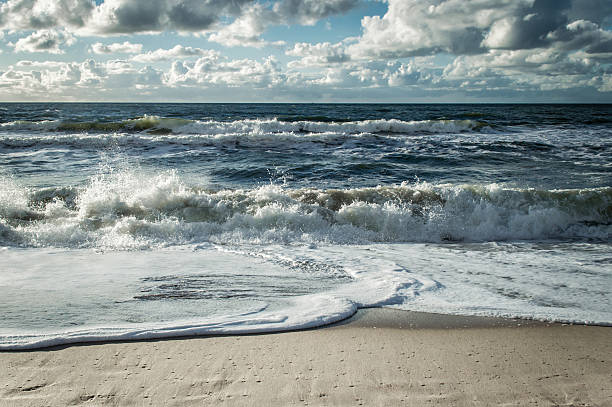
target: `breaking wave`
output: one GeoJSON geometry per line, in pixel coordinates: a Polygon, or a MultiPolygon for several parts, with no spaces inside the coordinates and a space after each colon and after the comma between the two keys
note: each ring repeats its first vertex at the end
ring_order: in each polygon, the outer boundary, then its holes
{"type": "Polygon", "coordinates": [[[361,121],[321,121],[319,117],[312,120],[290,120],[273,118],[269,119],[249,119],[230,121],[202,120],[192,120],[177,118],[165,118],[157,116],[143,116],[145,117],[114,122],[69,122],[57,120],[33,121],[16,121],[0,123],[0,130],[18,132],[51,132],[74,133],[130,133],[200,135],[247,134],[304,133],[337,133],[352,134],[367,133],[412,134],[418,133],[425,134],[467,132],[478,131],[486,128],[486,124],[473,120],[437,120],[405,121],[394,119],[365,120],[361,121]]]}
{"type": "Polygon", "coordinates": [[[612,188],[549,190],[507,188],[497,184],[475,185],[436,185],[421,183],[351,189],[290,189],[274,184],[251,189],[217,190],[188,185],[173,171],[152,177],[127,171],[95,176],[86,187],[30,189],[19,187],[10,177],[0,181],[0,244],[31,247],[149,248],[201,242],[224,243],[316,243],[359,244],[373,242],[414,242],[536,240],[557,239],[610,239],[612,228],[612,188]]]}

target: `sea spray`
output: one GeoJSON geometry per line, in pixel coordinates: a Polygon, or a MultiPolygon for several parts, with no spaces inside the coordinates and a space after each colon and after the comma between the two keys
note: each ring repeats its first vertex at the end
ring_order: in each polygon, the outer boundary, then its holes
{"type": "Polygon", "coordinates": [[[469,132],[486,129],[486,124],[472,120],[440,120],[404,121],[395,119],[385,120],[344,121],[340,122],[328,121],[324,122],[312,121],[283,121],[276,118],[266,119],[252,119],[229,121],[203,120],[189,120],[145,115],[144,117],[113,122],[69,122],[58,120],[28,121],[23,120],[0,123],[0,131],[25,131],[79,133],[118,133],[122,132],[135,133],[143,132],[150,133],[203,134],[212,135],[235,134],[313,133],[346,133],[350,134],[369,133],[391,133],[404,134],[454,132],[469,132]]]}
{"type": "Polygon", "coordinates": [[[198,185],[188,185],[174,170],[153,175],[127,170],[97,175],[83,188],[62,188],[27,191],[9,183],[0,194],[2,222],[12,229],[12,235],[18,245],[73,247],[150,247],[203,242],[229,243],[326,242],[345,244],[362,244],[374,242],[427,242],[458,241],[469,242],[587,238],[603,240],[609,239],[612,228],[612,188],[598,188],[578,190],[549,190],[508,188],[498,184],[478,185],[458,185],[417,183],[342,190],[292,189],[279,185],[265,185],[258,188],[214,191],[198,185]]]}
{"type": "Polygon", "coordinates": [[[5,349],[104,339],[137,339],[194,334],[262,332],[320,326],[349,316],[361,307],[390,307],[439,313],[516,317],[554,321],[611,324],[610,265],[612,134],[610,105],[511,105],[133,104],[33,104],[0,104],[0,347],[5,349]]]}

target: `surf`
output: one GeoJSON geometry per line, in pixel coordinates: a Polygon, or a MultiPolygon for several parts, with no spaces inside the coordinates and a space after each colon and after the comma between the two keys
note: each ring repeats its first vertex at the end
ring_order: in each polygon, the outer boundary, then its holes
{"type": "Polygon", "coordinates": [[[92,247],[135,248],[160,247],[201,242],[230,243],[288,243],[331,242],[339,244],[362,244],[376,242],[471,242],[566,239],[609,240],[612,229],[612,187],[554,190],[506,187],[499,184],[446,184],[410,183],[364,188],[337,189],[295,188],[271,184],[245,189],[209,189],[206,185],[188,184],[174,170],[153,175],[126,170],[94,176],[82,187],[21,188],[15,180],[4,179],[0,195],[0,223],[2,244],[30,247],[92,247]]]}

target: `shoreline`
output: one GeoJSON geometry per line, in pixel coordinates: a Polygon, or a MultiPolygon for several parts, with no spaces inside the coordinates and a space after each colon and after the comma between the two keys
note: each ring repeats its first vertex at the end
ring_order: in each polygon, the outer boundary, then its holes
{"type": "Polygon", "coordinates": [[[0,353],[11,353],[45,351],[57,350],[75,346],[83,346],[125,343],[191,339],[204,338],[269,335],[316,330],[341,327],[347,325],[358,327],[405,329],[439,329],[513,327],[532,325],[565,325],[608,326],[595,324],[570,323],[551,321],[542,321],[533,319],[496,317],[432,313],[380,307],[359,308],[351,315],[336,321],[316,326],[304,328],[284,329],[255,332],[187,334],[183,335],[164,335],[141,338],[129,338],[81,340],[69,341],[62,343],[30,347],[30,345],[26,345],[12,349],[4,349],[0,347],[0,353]]]}
{"type": "Polygon", "coordinates": [[[583,405],[612,406],[612,328],[608,327],[480,317],[464,317],[375,308],[360,310],[352,318],[319,328],[277,333],[190,337],[61,345],[42,350],[4,351],[0,353],[0,371],[6,372],[0,383],[0,406],[77,405],[87,403],[95,405],[192,405],[212,404],[235,405],[476,405],[583,405]]]}

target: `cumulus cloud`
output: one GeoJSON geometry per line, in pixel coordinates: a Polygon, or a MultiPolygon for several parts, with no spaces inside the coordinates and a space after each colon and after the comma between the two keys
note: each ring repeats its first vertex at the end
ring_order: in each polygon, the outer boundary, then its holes
{"type": "Polygon", "coordinates": [[[496,21],[512,15],[520,8],[530,2],[527,0],[467,2],[460,0],[435,1],[431,0],[389,0],[387,12],[382,16],[367,16],[362,19],[363,33],[358,42],[351,47],[351,53],[355,56],[362,57],[399,58],[420,55],[428,55],[443,52],[458,54],[482,53],[482,43],[487,29],[496,21]]]}
{"type": "MultiPolygon", "coordinates": [[[[271,25],[278,24],[280,20],[279,16],[271,10],[262,6],[261,4],[254,4],[247,9],[241,16],[235,19],[232,23],[222,27],[217,31],[212,33],[208,38],[209,41],[216,42],[229,47],[240,46],[249,46],[259,48],[270,44],[260,38],[260,35],[271,25]]],[[[272,45],[281,45],[285,43],[281,41],[272,45]]]]}
{"type": "Polygon", "coordinates": [[[208,0],[204,1],[198,0],[106,0],[98,6],[92,12],[88,29],[92,32],[106,34],[117,34],[151,32],[160,32],[166,30],[194,32],[207,30],[211,28],[224,16],[239,16],[244,5],[252,2],[252,0],[208,0]]]}
{"type": "Polygon", "coordinates": [[[66,62],[52,61],[39,61],[21,60],[16,63],[16,66],[21,67],[31,67],[51,69],[56,68],[63,66],[66,62]]]}
{"type": "MultiPolygon", "coordinates": [[[[461,0],[388,0],[388,10],[383,16],[365,16],[362,20],[362,36],[335,44],[327,43],[312,44],[298,43],[286,51],[286,55],[300,58],[288,63],[288,67],[294,69],[307,69],[313,67],[328,67],[312,83],[335,84],[339,86],[352,86],[349,77],[356,78],[365,86],[409,86],[427,83],[428,89],[503,89],[516,91],[537,89],[546,90],[568,89],[572,86],[607,89],[604,78],[612,69],[608,64],[612,61],[612,31],[601,26],[611,18],[595,14],[586,0],[481,0],[468,2],[461,0]],[[441,55],[452,60],[443,70],[414,65],[415,57],[441,55]],[[369,61],[388,62],[393,69],[373,65],[369,61]]],[[[611,15],[612,8],[609,2],[601,5],[601,12],[611,15]]]]}
{"type": "MultiPolygon", "coordinates": [[[[388,11],[382,16],[364,17],[362,21],[363,34],[350,49],[352,56],[366,58],[396,58],[443,53],[458,55],[482,54],[494,49],[512,50],[557,47],[574,50],[584,46],[589,46],[596,50],[609,48],[609,31],[603,30],[599,24],[606,19],[600,17],[594,18],[597,22],[581,19],[571,20],[577,16],[592,17],[594,7],[585,7],[585,0],[495,0],[484,0],[468,2],[461,0],[388,0],[388,11]],[[591,12],[581,12],[587,9],[591,12]]],[[[612,10],[609,4],[601,9],[609,14],[612,10]]]]}
{"type": "Polygon", "coordinates": [[[65,32],[53,30],[37,30],[28,36],[23,38],[20,38],[14,45],[15,52],[27,52],[31,53],[36,52],[45,52],[59,54],[65,52],[60,48],[64,44],[68,46],[72,45],[76,41],[73,36],[65,32]]]}
{"type": "Polygon", "coordinates": [[[139,44],[131,43],[127,41],[121,43],[103,44],[99,42],[92,44],[90,48],[90,51],[95,54],[111,54],[116,53],[137,54],[141,52],[143,45],[139,44]]]}
{"type": "Polygon", "coordinates": [[[283,84],[285,77],[278,63],[275,58],[269,57],[261,61],[247,59],[231,60],[224,58],[217,54],[210,54],[197,60],[193,63],[175,61],[164,79],[165,84],[172,87],[181,86],[196,86],[200,87],[217,86],[225,86],[229,87],[248,86],[255,88],[264,88],[283,84]]]}
{"type": "Polygon", "coordinates": [[[121,94],[128,98],[135,94],[142,95],[163,85],[162,80],[163,72],[148,66],[138,69],[134,67],[127,61],[115,60],[104,62],[98,62],[92,59],[88,59],[82,62],[45,62],[21,61],[0,74],[0,85],[8,95],[26,92],[34,99],[39,98],[43,100],[47,99],[51,96],[66,99],[82,100],[89,97],[94,100],[98,100],[106,94],[112,99],[121,94]]]}
{"type": "Polygon", "coordinates": [[[95,6],[94,2],[90,0],[9,0],[0,5],[0,28],[12,30],[34,30],[55,28],[59,27],[66,28],[78,28],[84,26],[95,6]]]}
{"type": "MultiPolygon", "coordinates": [[[[107,0],[96,5],[93,0],[9,0],[0,6],[0,29],[9,29],[18,31],[60,28],[82,35],[99,35],[108,36],[138,33],[159,33],[165,31],[199,33],[211,33],[210,40],[229,46],[248,46],[261,47],[269,44],[259,37],[269,26],[289,24],[304,24],[311,25],[320,20],[336,14],[341,14],[356,6],[360,0],[282,0],[274,2],[263,2],[252,0],[107,0]]],[[[278,41],[271,45],[281,45],[278,41]]]]}
{"type": "Polygon", "coordinates": [[[142,62],[146,63],[179,59],[200,56],[217,56],[218,52],[216,51],[190,47],[185,47],[181,45],[177,45],[170,49],[158,49],[154,51],[150,51],[143,54],[136,55],[131,59],[136,62],[142,62]]]}
{"type": "Polygon", "coordinates": [[[542,49],[530,50],[493,50],[485,54],[458,57],[444,69],[442,79],[453,85],[459,85],[465,89],[477,89],[482,90],[501,89],[514,92],[521,91],[532,91],[536,89],[543,91],[559,90],[584,87],[594,87],[592,80],[605,76],[606,68],[592,60],[562,53],[552,49],[542,49]]]}
{"type": "Polygon", "coordinates": [[[360,0],[285,0],[275,3],[271,8],[259,3],[254,3],[243,8],[242,13],[230,24],[220,27],[208,37],[209,41],[217,42],[226,46],[247,46],[259,48],[268,45],[280,46],[285,45],[284,41],[266,42],[260,37],[268,27],[276,25],[287,25],[294,24],[313,25],[318,21],[332,15],[341,14],[353,8],[358,4],[360,0]]]}
{"type": "Polygon", "coordinates": [[[15,92],[26,92],[34,97],[38,95],[45,97],[52,95],[84,97],[84,95],[101,96],[105,91],[110,94],[125,93],[131,96],[154,90],[185,89],[261,89],[282,88],[288,81],[278,62],[272,56],[261,60],[245,59],[230,59],[222,56],[217,52],[211,51],[192,62],[174,61],[171,67],[166,71],[149,66],[135,66],[131,61],[115,60],[100,62],[90,59],[80,62],[45,61],[41,62],[24,60],[19,62],[0,74],[0,85],[5,89],[11,89],[15,92]]]}
{"type": "MultiPolygon", "coordinates": [[[[284,48],[286,64],[268,56],[269,52],[261,50],[257,59],[228,59],[217,51],[180,45],[143,52],[143,45],[129,42],[91,41],[88,49],[94,54],[133,54],[123,60],[73,63],[21,61],[11,68],[3,67],[1,83],[5,90],[18,82],[28,89],[52,89],[50,83],[66,91],[96,89],[100,92],[127,92],[129,96],[156,89],[179,93],[201,89],[216,90],[222,95],[256,89],[259,96],[265,90],[312,96],[357,93],[361,90],[397,92],[402,95],[423,92],[493,92],[497,94],[570,89],[585,89],[612,92],[612,1],[603,0],[386,0],[387,10],[379,16],[365,16],[361,21],[361,35],[334,42],[308,43],[304,37],[284,48]],[[157,69],[159,61],[173,61],[172,66],[164,71],[157,69]]],[[[312,25],[331,16],[345,13],[358,5],[359,0],[118,0],[0,0],[0,33],[6,30],[16,52],[39,52],[60,53],[75,41],[73,35],[94,36],[111,36],[143,33],[178,32],[177,44],[186,32],[229,47],[242,46],[261,48],[285,43],[265,36],[269,27],[283,25],[312,25]]]]}
{"type": "Polygon", "coordinates": [[[314,44],[304,43],[296,43],[292,49],[286,50],[285,55],[299,57],[302,59],[298,61],[291,61],[288,66],[294,68],[326,65],[346,62],[350,60],[350,56],[346,53],[344,44],[340,43],[332,44],[328,42],[323,43],[314,44]]]}
{"type": "Polygon", "coordinates": [[[594,54],[608,53],[612,52],[612,31],[603,30],[596,24],[592,22],[584,20],[576,20],[548,34],[547,39],[552,42],[554,47],[567,51],[582,49],[585,53],[594,54]]]}

